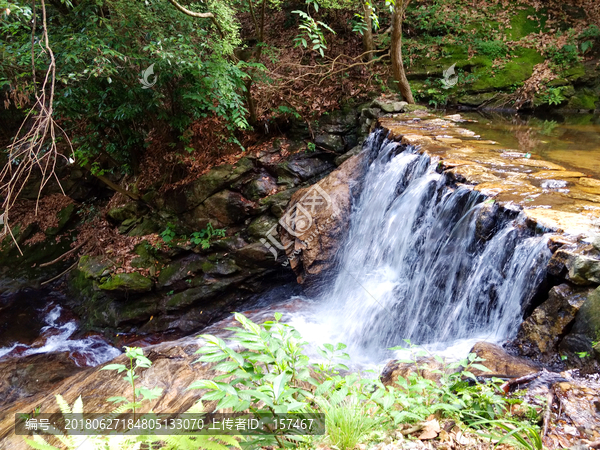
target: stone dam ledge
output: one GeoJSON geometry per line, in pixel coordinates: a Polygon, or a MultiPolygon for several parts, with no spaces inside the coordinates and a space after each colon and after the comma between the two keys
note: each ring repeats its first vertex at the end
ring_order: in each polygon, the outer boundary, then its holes
{"type": "Polygon", "coordinates": [[[507,209],[522,210],[530,225],[536,226],[542,231],[552,231],[573,237],[588,238],[600,233],[600,180],[551,162],[538,159],[535,154],[527,155],[518,151],[505,148],[493,141],[481,139],[473,132],[458,125],[464,121],[458,114],[439,118],[426,113],[419,117],[403,115],[401,119],[389,118],[379,118],[379,125],[388,130],[391,136],[403,143],[418,146],[420,152],[439,159],[439,169],[454,178],[457,183],[472,185],[474,189],[494,199],[507,209]]]}

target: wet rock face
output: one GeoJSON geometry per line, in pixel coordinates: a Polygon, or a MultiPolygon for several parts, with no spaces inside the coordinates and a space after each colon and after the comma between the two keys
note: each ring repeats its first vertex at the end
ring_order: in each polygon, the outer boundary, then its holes
{"type": "Polygon", "coordinates": [[[568,353],[584,352],[592,356],[595,351],[593,347],[594,342],[600,341],[600,287],[592,291],[578,311],[571,332],[561,343],[560,348],[563,352],[568,353]]]}
{"type": "Polygon", "coordinates": [[[290,262],[290,266],[296,274],[298,282],[314,286],[327,269],[333,266],[335,254],[340,247],[348,230],[353,195],[366,168],[366,153],[361,153],[345,161],[339,168],[316,185],[298,190],[292,197],[288,207],[280,220],[281,227],[279,233],[280,238],[290,262]]]}
{"type": "Polygon", "coordinates": [[[531,315],[521,325],[517,339],[533,344],[531,348],[520,345],[530,356],[534,356],[537,351],[545,355],[556,351],[558,344],[571,327],[579,310],[586,300],[591,291],[584,288],[579,288],[564,283],[551,289],[547,300],[533,311],[531,315]]]}
{"type": "Polygon", "coordinates": [[[85,369],[76,365],[74,360],[70,358],[68,352],[63,353],[41,354],[7,359],[0,362],[0,409],[4,409],[8,405],[18,400],[38,394],[45,394],[49,392],[64,379],[85,369]]]}

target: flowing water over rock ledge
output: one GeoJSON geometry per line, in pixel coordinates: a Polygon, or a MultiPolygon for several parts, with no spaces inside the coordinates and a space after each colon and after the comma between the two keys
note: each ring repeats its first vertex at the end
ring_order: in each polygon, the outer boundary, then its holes
{"type": "MultiPolygon", "coordinates": [[[[350,160],[319,184],[330,196],[331,207],[318,209],[311,214],[315,229],[281,229],[282,242],[288,242],[288,257],[300,281],[319,294],[317,315],[332,333],[328,337],[352,344],[361,352],[371,356],[407,337],[422,343],[444,343],[443,349],[462,338],[469,349],[475,338],[499,342],[515,338],[521,321],[533,312],[538,321],[522,326],[516,345],[521,352],[548,362],[560,363],[557,350],[575,366],[595,367],[593,358],[577,358],[577,353],[594,354],[593,344],[600,332],[597,299],[600,262],[599,242],[593,240],[600,227],[600,196],[590,191],[589,186],[600,185],[600,181],[550,162],[507,150],[457,125],[462,119],[458,115],[440,118],[424,113],[419,116],[379,119],[380,129],[365,142],[362,153],[350,160]],[[542,314],[551,288],[564,284],[574,288],[581,301],[564,300],[570,305],[570,315],[550,332],[542,314]],[[543,347],[549,332],[556,336],[544,353],[531,351],[531,347],[543,347]],[[362,193],[354,200],[352,213],[347,205],[353,197],[352,185],[363,185],[362,193]],[[353,177],[343,176],[346,164],[362,169],[353,177]],[[347,182],[341,188],[339,178],[347,182]],[[349,230],[346,235],[335,230],[349,230]],[[339,204],[340,190],[344,201],[339,204]]],[[[294,194],[286,214],[293,215],[310,187],[294,194]]]]}

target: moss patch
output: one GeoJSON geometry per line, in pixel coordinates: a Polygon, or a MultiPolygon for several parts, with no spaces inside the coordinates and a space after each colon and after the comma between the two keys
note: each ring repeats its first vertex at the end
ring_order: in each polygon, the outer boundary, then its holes
{"type": "Polygon", "coordinates": [[[152,290],[152,281],[149,279],[136,272],[132,273],[127,273],[115,274],[108,280],[98,286],[99,289],[109,291],[145,292],[152,290]]]}

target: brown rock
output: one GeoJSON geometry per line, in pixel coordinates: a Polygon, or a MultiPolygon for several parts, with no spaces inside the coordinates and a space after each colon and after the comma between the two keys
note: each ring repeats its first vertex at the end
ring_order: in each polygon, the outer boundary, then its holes
{"type": "Polygon", "coordinates": [[[519,339],[524,340],[536,346],[538,351],[544,354],[557,350],[557,344],[573,322],[577,313],[585,301],[591,291],[587,289],[578,289],[566,284],[562,284],[551,289],[547,300],[534,310],[532,314],[522,324],[518,334],[519,339]]]}
{"type": "Polygon", "coordinates": [[[470,370],[474,375],[479,376],[484,375],[488,376],[493,375],[507,377],[519,377],[540,371],[539,367],[526,359],[510,355],[501,347],[497,345],[485,342],[477,342],[471,350],[471,353],[475,353],[479,357],[483,359],[480,363],[491,371],[486,372],[475,369],[470,370]]]}
{"type": "Polygon", "coordinates": [[[299,283],[312,282],[325,270],[332,266],[335,254],[348,229],[353,191],[365,171],[365,152],[349,159],[327,177],[315,185],[298,190],[292,197],[285,213],[279,221],[281,228],[279,232],[281,242],[284,246],[292,268],[296,274],[299,283]]]}
{"type": "Polygon", "coordinates": [[[594,225],[591,219],[582,214],[566,212],[552,209],[538,208],[534,208],[523,211],[527,218],[535,222],[539,225],[547,229],[565,232],[565,233],[575,235],[579,234],[592,235],[594,225]]]}
{"type": "Polygon", "coordinates": [[[256,209],[256,204],[250,201],[237,192],[225,190],[217,193],[207,199],[203,204],[209,216],[215,218],[223,225],[229,225],[240,222],[243,220],[256,209]]]}
{"type": "Polygon", "coordinates": [[[85,367],[79,367],[66,351],[60,353],[38,354],[22,357],[9,358],[0,363],[0,409],[11,403],[36,394],[48,392],[63,380],[85,369],[85,367]]]}
{"type": "Polygon", "coordinates": [[[491,171],[483,166],[476,164],[469,165],[465,165],[454,167],[446,172],[450,174],[456,179],[462,182],[465,182],[469,184],[476,184],[490,182],[496,182],[500,181],[500,178],[492,174],[491,171]]]}
{"type": "Polygon", "coordinates": [[[383,384],[387,386],[395,384],[399,378],[407,378],[412,374],[417,374],[426,379],[437,382],[441,379],[442,371],[446,369],[443,364],[431,357],[424,358],[418,358],[415,363],[402,363],[395,361],[388,362],[382,371],[380,378],[383,384]]]}
{"type": "Polygon", "coordinates": [[[584,174],[580,172],[563,170],[544,170],[531,174],[531,177],[538,179],[561,179],[578,178],[584,176],[584,174]]]}
{"type": "MultiPolygon", "coordinates": [[[[0,417],[0,442],[6,449],[17,450],[29,449],[21,436],[14,436],[14,414],[32,411],[39,406],[42,413],[56,413],[60,411],[55,399],[55,394],[61,394],[71,406],[81,394],[85,412],[107,413],[114,410],[114,404],[107,402],[107,398],[113,396],[131,396],[131,387],[115,371],[101,371],[101,365],[78,373],[54,385],[51,392],[49,387],[36,393],[33,397],[22,399],[2,409],[3,413],[0,417]]],[[[138,371],[139,376],[138,385],[150,388],[158,387],[163,388],[163,393],[158,399],[146,403],[140,408],[140,412],[146,412],[152,409],[155,413],[168,412],[183,412],[190,408],[202,395],[202,391],[186,389],[195,380],[212,378],[215,374],[207,364],[191,364],[199,357],[193,353],[199,348],[198,340],[191,338],[184,338],[176,341],[167,342],[145,348],[144,353],[153,363],[150,368],[138,371]]],[[[129,360],[123,355],[110,362],[125,364],[129,360]]]]}

